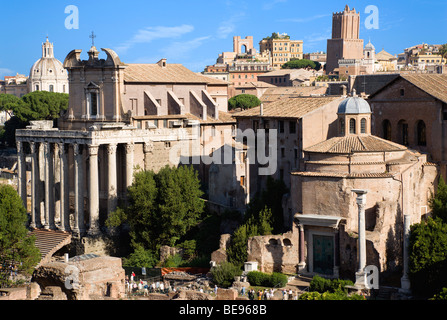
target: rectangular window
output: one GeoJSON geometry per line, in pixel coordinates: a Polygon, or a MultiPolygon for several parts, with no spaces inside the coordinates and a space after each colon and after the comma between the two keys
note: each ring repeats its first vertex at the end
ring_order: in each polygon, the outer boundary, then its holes
{"type": "Polygon", "coordinates": [[[90,95],[90,115],[95,116],[98,114],[98,94],[95,92],[91,92],[90,95]]]}
{"type": "Polygon", "coordinates": [[[278,122],[279,133],[284,133],[284,121],[281,120],[279,121],[278,122]]]}
{"type": "Polygon", "coordinates": [[[290,121],[289,124],[289,133],[291,134],[295,134],[296,132],[296,122],[292,121],[290,121]]]}

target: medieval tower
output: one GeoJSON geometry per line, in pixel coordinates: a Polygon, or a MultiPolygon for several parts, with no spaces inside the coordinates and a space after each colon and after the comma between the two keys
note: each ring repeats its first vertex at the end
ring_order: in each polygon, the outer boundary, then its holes
{"type": "Polygon", "coordinates": [[[327,55],[326,74],[333,74],[339,66],[339,59],[363,59],[363,40],[359,38],[360,15],[353,7],[352,11],[347,4],[343,12],[337,12],[333,14],[332,31],[332,38],[327,41],[327,55]]]}

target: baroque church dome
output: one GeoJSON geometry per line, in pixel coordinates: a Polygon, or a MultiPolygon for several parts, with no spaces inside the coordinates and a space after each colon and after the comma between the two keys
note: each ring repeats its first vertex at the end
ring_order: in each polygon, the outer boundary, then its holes
{"type": "Polygon", "coordinates": [[[29,82],[29,92],[38,91],[44,91],[68,93],[68,73],[64,68],[62,62],[54,57],[53,44],[49,42],[48,37],[46,42],[42,44],[42,57],[34,63],[30,71],[29,82]]]}

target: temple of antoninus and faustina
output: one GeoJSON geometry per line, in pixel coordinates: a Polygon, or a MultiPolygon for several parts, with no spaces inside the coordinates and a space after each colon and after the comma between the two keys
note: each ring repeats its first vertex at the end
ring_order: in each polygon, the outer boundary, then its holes
{"type": "MultiPolygon", "coordinates": [[[[139,168],[156,170],[168,165],[176,165],[172,160],[172,148],[182,149],[181,145],[190,145],[192,141],[206,139],[194,128],[210,126],[221,128],[235,124],[227,114],[227,83],[199,75],[178,64],[167,64],[165,58],[154,64],[123,64],[116,53],[109,49],[102,49],[107,59],[99,59],[99,52],[93,45],[88,53],[88,60],[81,60],[81,50],[74,50],[68,54],[64,62],[64,68],[68,71],[69,83],[69,108],[56,122],[50,121],[34,121],[25,129],[16,131],[18,154],[18,191],[26,205],[30,195],[31,203],[28,207],[31,228],[67,231],[79,237],[101,234],[108,214],[116,209],[120,201],[125,201],[127,187],[132,184],[134,170],[139,168]]],[[[192,152],[199,154],[203,151],[191,148],[188,156],[193,156],[192,152]]],[[[202,140],[198,147],[203,148],[202,140]]]]}

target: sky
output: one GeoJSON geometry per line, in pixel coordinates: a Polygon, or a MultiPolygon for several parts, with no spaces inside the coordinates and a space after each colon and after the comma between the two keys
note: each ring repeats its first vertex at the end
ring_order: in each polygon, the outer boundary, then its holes
{"type": "MultiPolygon", "coordinates": [[[[165,57],[169,63],[180,63],[195,72],[202,72],[207,65],[214,64],[220,52],[233,51],[233,36],[254,36],[254,47],[259,51],[259,41],[275,32],[289,34],[292,40],[304,40],[304,53],[326,51],[327,39],[331,37],[332,13],[343,11],[346,4],[360,12],[360,38],[373,43],[377,52],[383,49],[394,55],[402,52],[406,48],[420,43],[439,44],[447,43],[447,0],[343,0],[321,0],[317,1],[287,0],[94,0],[54,0],[22,1],[0,0],[0,14],[2,29],[0,52],[0,79],[17,73],[28,75],[31,67],[41,56],[41,46],[47,36],[54,45],[55,57],[63,62],[68,53],[75,49],[83,50],[81,57],[87,60],[87,52],[92,44],[91,33],[96,34],[95,43],[96,48],[110,48],[116,52],[124,63],[155,63],[165,57]]],[[[101,53],[100,58],[105,58],[105,53],[101,53]]]]}

